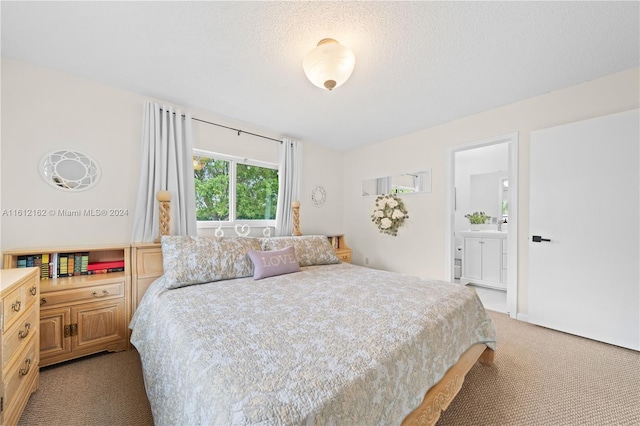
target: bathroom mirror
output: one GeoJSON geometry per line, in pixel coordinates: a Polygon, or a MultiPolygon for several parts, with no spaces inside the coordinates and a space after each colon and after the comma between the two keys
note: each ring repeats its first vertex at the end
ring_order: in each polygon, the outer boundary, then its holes
{"type": "Polygon", "coordinates": [[[498,219],[503,219],[505,214],[505,206],[508,212],[508,206],[503,205],[508,199],[508,177],[506,172],[498,172],[497,172],[470,175],[470,212],[479,211],[484,211],[487,215],[491,217],[491,223],[496,223],[498,219]]]}
{"type": "Polygon", "coordinates": [[[44,156],[40,163],[40,171],[41,175],[46,182],[55,188],[67,191],[80,191],[88,189],[97,184],[101,175],[99,165],[93,158],[86,154],[75,150],[69,150],[63,149],[50,152],[44,156]]]}
{"type": "Polygon", "coordinates": [[[385,194],[401,194],[422,193],[431,192],[431,169],[426,169],[420,171],[376,178],[363,180],[362,185],[362,196],[373,196],[385,194]]]}

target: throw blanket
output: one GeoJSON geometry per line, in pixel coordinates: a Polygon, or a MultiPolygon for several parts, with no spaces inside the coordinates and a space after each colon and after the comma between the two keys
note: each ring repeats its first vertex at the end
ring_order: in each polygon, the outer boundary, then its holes
{"type": "Polygon", "coordinates": [[[495,349],[495,329],[475,292],[465,287],[342,263],[333,265],[303,267],[301,272],[257,280],[250,277],[189,286],[177,289],[166,289],[162,277],[154,282],[147,291],[130,325],[133,331],[131,341],[140,353],[146,387],[156,425],[279,425],[372,424],[397,425],[420,404],[427,390],[436,383],[469,347],[480,341],[495,349]]]}

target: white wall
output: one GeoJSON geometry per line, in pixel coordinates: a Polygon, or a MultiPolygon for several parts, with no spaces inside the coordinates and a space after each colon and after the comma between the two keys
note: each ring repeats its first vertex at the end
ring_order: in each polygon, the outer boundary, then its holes
{"type": "Polygon", "coordinates": [[[1,193],[3,209],[54,209],[129,209],[129,215],[118,217],[59,217],[48,215],[44,217],[24,217],[2,216],[2,250],[8,249],[49,246],[112,244],[127,243],[130,239],[135,194],[138,178],[137,170],[141,129],[143,97],[49,70],[2,57],[2,189],[1,193]],[[74,193],[57,189],[51,186],[40,177],[38,165],[43,156],[52,150],[61,148],[77,149],[90,155],[100,163],[102,171],[101,181],[93,189],[74,193]]]}
{"type": "MultiPolygon", "coordinates": [[[[106,244],[126,244],[130,243],[133,212],[137,190],[143,102],[152,98],[106,86],[48,69],[2,57],[2,83],[1,194],[1,209],[63,209],[108,208],[129,209],[129,215],[124,217],[26,217],[1,216],[1,228],[0,249],[30,248],[106,244]],[[92,156],[101,164],[103,175],[98,185],[87,191],[71,193],[53,188],[40,177],[37,164],[43,155],[56,148],[75,148],[92,156]]],[[[302,232],[327,233],[342,232],[343,197],[342,192],[342,154],[318,146],[309,141],[302,141],[304,145],[301,210],[302,232]],[[328,200],[322,209],[313,208],[309,201],[312,185],[321,184],[327,188],[328,200]]],[[[195,147],[223,151],[232,143],[248,156],[261,159],[274,157],[276,143],[248,135],[197,123],[194,127],[195,147]]],[[[283,135],[203,111],[191,109],[193,117],[280,139],[283,135]]]]}
{"type": "Polygon", "coordinates": [[[345,228],[355,263],[362,264],[367,256],[371,266],[440,280],[446,278],[445,245],[445,233],[447,150],[451,147],[477,140],[519,132],[519,184],[518,193],[519,229],[518,312],[527,314],[527,306],[529,187],[529,136],[531,131],[622,111],[639,108],[640,70],[636,68],[562,90],[525,100],[479,114],[354,150],[345,154],[344,168],[345,172],[345,228]],[[397,238],[380,234],[371,222],[372,200],[361,196],[361,183],[363,179],[411,170],[418,170],[430,167],[433,174],[433,189],[431,193],[405,196],[404,200],[410,216],[405,226],[400,228],[397,238]]]}

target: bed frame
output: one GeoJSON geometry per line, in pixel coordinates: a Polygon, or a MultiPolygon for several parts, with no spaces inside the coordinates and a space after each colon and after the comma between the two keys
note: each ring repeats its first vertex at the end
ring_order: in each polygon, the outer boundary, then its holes
{"type": "Polygon", "coordinates": [[[462,387],[463,382],[466,375],[478,360],[485,365],[492,365],[494,358],[494,350],[481,343],[478,343],[469,348],[449,370],[445,374],[441,380],[428,390],[421,404],[413,412],[408,415],[402,423],[402,426],[412,426],[416,425],[427,426],[435,425],[441,415],[442,411],[445,411],[462,387]]]}

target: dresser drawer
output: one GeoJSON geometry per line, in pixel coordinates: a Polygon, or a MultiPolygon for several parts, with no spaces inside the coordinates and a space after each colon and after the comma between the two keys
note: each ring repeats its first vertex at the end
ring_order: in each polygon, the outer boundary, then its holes
{"type": "Polygon", "coordinates": [[[18,316],[30,308],[37,298],[38,294],[38,282],[37,275],[33,277],[24,279],[16,285],[14,289],[2,297],[3,311],[4,312],[2,328],[4,332],[10,327],[11,327],[18,316]]]}
{"type": "Polygon", "coordinates": [[[3,331],[6,331],[15,321],[19,315],[26,310],[26,303],[25,284],[18,286],[5,296],[2,298],[3,312],[4,313],[3,320],[3,331]]]}
{"type": "Polygon", "coordinates": [[[351,263],[351,251],[347,251],[343,252],[341,251],[337,251],[336,254],[338,258],[339,258],[341,262],[350,263],[351,263]]]}
{"type": "Polygon", "coordinates": [[[11,364],[4,379],[4,406],[6,411],[13,411],[12,406],[20,400],[21,395],[28,397],[25,390],[32,382],[34,377],[38,374],[38,369],[39,355],[36,349],[36,343],[37,339],[30,339],[28,346],[25,351],[21,353],[14,363],[11,364]]]}
{"type": "Polygon", "coordinates": [[[36,308],[33,308],[27,313],[20,318],[4,333],[3,337],[2,346],[3,350],[2,355],[3,360],[2,368],[4,369],[17,353],[23,350],[32,335],[37,334],[37,331],[39,324],[36,308]]]}
{"type": "Polygon", "coordinates": [[[62,304],[69,304],[106,299],[117,298],[124,297],[124,282],[114,283],[63,291],[47,293],[42,293],[41,298],[40,307],[45,308],[62,304]]]}
{"type": "Polygon", "coordinates": [[[39,299],[38,279],[31,279],[24,284],[25,290],[26,307],[29,308],[39,299]]]}

